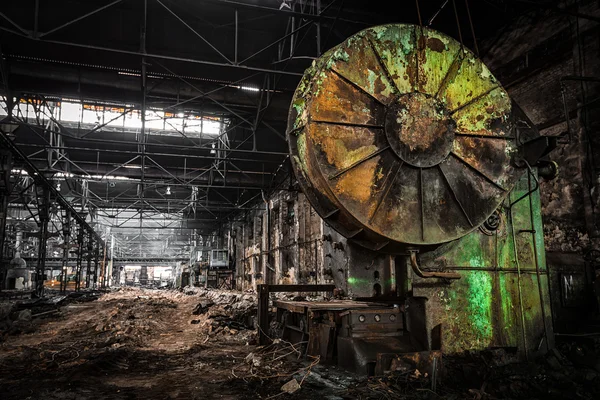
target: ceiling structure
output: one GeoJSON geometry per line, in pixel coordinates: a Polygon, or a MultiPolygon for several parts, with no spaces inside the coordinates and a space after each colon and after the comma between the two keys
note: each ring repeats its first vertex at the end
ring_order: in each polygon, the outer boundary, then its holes
{"type": "MultiPolygon", "coordinates": [[[[181,256],[198,234],[206,239],[228,220],[253,207],[272,190],[292,188],[285,131],[288,109],[295,87],[312,60],[351,35],[370,26],[395,22],[422,24],[447,33],[482,54],[487,49],[476,46],[486,39],[492,40],[508,21],[534,6],[528,1],[466,1],[462,0],[400,1],[393,9],[358,0],[92,0],[75,0],[56,2],[29,0],[0,4],[0,40],[2,83],[1,116],[10,115],[19,126],[14,132],[14,142],[77,210],[81,211],[102,237],[115,239],[117,252],[148,257],[181,256]]],[[[554,7],[552,1],[535,6],[554,7]]]]}

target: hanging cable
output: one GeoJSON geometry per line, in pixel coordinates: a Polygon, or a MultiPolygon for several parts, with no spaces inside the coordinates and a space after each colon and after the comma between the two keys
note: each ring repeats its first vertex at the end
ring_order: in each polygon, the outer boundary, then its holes
{"type": "Polygon", "coordinates": [[[475,53],[479,58],[479,52],[473,24],[470,12],[470,9],[468,1],[469,0],[465,0],[465,2],[467,14],[469,21],[471,32],[473,39],[475,53]]]}
{"type": "Polygon", "coordinates": [[[422,28],[422,22],[420,10],[419,4],[419,0],[415,0],[416,7],[418,19],[420,27],[422,28]]]}
{"type": "Polygon", "coordinates": [[[461,29],[460,27],[460,23],[459,19],[455,2],[455,0],[452,0],[455,17],[457,25],[459,40],[461,44],[461,48],[463,48],[464,47],[461,29]]]}
{"type": "Polygon", "coordinates": [[[440,7],[429,20],[427,26],[431,26],[434,20],[447,4],[449,0],[444,0],[443,4],[440,7]]]}

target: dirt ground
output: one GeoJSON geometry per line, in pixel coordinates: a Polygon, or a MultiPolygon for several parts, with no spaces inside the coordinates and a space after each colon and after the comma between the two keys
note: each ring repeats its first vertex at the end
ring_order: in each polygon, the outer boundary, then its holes
{"type": "MultiPolygon", "coordinates": [[[[4,336],[0,348],[0,398],[5,399],[248,399],[265,398],[281,394],[281,386],[293,378],[294,372],[303,377],[311,363],[294,357],[296,350],[282,343],[269,349],[257,349],[255,331],[249,328],[246,321],[255,304],[251,296],[217,298],[209,310],[197,310],[200,302],[214,302],[193,292],[188,294],[176,291],[150,290],[128,288],[102,295],[97,301],[75,302],[60,307],[60,312],[27,321],[18,330],[4,336]]],[[[314,391],[305,389],[305,395],[311,397],[314,391]]]]}
{"type": "Polygon", "coordinates": [[[562,349],[535,363],[514,363],[510,356],[498,350],[480,353],[471,353],[444,359],[445,372],[441,382],[436,385],[417,371],[406,371],[385,376],[368,378],[353,375],[333,366],[321,365],[318,359],[302,358],[299,347],[280,340],[266,347],[256,346],[256,333],[251,324],[257,301],[252,294],[210,291],[193,288],[182,291],[123,288],[103,295],[61,299],[56,307],[30,308],[10,313],[14,321],[0,326],[0,399],[268,399],[272,398],[287,399],[499,399],[504,398],[535,399],[600,399],[600,368],[598,348],[586,348],[580,344],[563,344],[562,349]]]}

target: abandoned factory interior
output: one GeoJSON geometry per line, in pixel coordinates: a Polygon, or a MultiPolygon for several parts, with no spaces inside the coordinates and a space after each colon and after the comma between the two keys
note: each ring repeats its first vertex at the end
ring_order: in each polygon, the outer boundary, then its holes
{"type": "Polygon", "coordinates": [[[399,0],[387,2],[353,0],[23,0],[0,2],[0,398],[8,400],[255,399],[474,399],[600,399],[600,0],[399,0]]]}

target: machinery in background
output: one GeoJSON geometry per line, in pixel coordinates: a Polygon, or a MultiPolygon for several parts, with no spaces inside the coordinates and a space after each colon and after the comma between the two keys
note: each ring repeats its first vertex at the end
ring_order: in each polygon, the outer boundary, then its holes
{"type": "MultiPolygon", "coordinates": [[[[335,288],[351,295],[351,299],[317,302],[273,300],[284,338],[298,342],[308,341],[307,353],[356,371],[370,373],[399,369],[408,364],[435,375],[441,352],[450,353],[494,347],[510,348],[525,358],[543,353],[554,346],[539,192],[539,176],[553,178],[557,168],[546,156],[556,145],[555,138],[543,137],[480,60],[451,37],[424,27],[400,24],[370,28],[356,34],[315,60],[297,87],[289,112],[287,133],[292,163],[301,189],[324,221],[347,239],[347,252],[352,260],[343,278],[336,277],[335,288]]],[[[259,319],[261,344],[269,341],[268,294],[274,291],[332,291],[327,285],[259,285],[259,319]]]]}
{"type": "Polygon", "coordinates": [[[233,289],[234,283],[234,269],[228,251],[225,249],[212,249],[208,251],[208,260],[201,260],[194,263],[193,270],[196,277],[194,280],[195,284],[207,288],[216,288],[233,289]]]}

